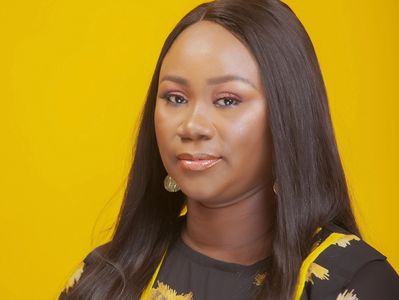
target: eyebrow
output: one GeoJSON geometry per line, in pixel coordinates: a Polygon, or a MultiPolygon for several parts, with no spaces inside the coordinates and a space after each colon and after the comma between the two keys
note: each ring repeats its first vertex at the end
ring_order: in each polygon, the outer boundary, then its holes
{"type": "MultiPolygon", "coordinates": [[[[257,89],[257,87],[249,80],[243,77],[236,75],[225,75],[218,77],[210,78],[207,80],[207,84],[210,85],[214,85],[231,81],[240,81],[250,85],[254,88],[257,89]]],[[[189,82],[188,80],[182,77],[174,75],[166,75],[159,81],[161,82],[167,80],[167,81],[171,81],[177,83],[181,85],[188,86],[189,82]]]]}

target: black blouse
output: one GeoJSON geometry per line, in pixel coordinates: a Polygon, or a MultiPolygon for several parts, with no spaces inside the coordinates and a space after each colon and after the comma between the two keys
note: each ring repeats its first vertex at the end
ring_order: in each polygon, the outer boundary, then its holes
{"type": "Polygon", "coordinates": [[[154,284],[152,290],[152,296],[156,299],[223,299],[238,300],[253,299],[256,292],[262,284],[265,277],[270,268],[271,257],[266,258],[253,264],[248,266],[235,263],[226,262],[212,258],[194,250],[184,243],[180,236],[168,251],[154,284]],[[169,298],[164,297],[169,294],[169,298]]]}
{"type": "MultiPolygon", "coordinates": [[[[314,248],[319,245],[328,238],[331,233],[345,233],[344,237],[328,247],[311,263],[307,273],[305,285],[300,300],[399,300],[399,276],[387,261],[385,256],[362,240],[334,224],[329,224],[316,234],[314,238],[314,248]]],[[[256,299],[256,294],[267,279],[271,264],[271,256],[248,266],[218,260],[207,256],[189,247],[179,236],[169,247],[158,274],[150,292],[150,299],[159,300],[236,300],[256,299]]],[[[86,267],[92,262],[89,253],[84,260],[81,266],[72,277],[69,284],[62,293],[59,299],[63,299],[67,294],[85,274],[86,267]]],[[[97,248],[104,248],[104,244],[97,248]]]]}

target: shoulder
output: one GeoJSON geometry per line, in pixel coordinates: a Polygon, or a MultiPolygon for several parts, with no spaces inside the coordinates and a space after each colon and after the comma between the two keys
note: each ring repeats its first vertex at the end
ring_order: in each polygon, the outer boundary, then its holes
{"type": "Polygon", "coordinates": [[[348,232],[335,224],[329,224],[323,228],[318,241],[317,244],[320,245],[328,239],[330,239],[330,243],[320,254],[316,259],[316,261],[324,264],[330,266],[330,273],[334,273],[341,276],[349,279],[350,275],[355,273],[368,263],[372,261],[386,261],[386,256],[385,256],[365,241],[357,236],[348,232]]]}
{"type": "Polygon", "coordinates": [[[306,278],[306,288],[309,299],[332,299],[343,300],[348,299],[352,300],[361,299],[399,299],[399,276],[388,262],[386,257],[376,249],[360,238],[348,232],[342,228],[334,224],[330,224],[326,226],[316,235],[315,250],[320,246],[320,250],[309,265],[306,278]],[[378,295],[376,294],[384,295],[378,297],[370,298],[371,295],[378,295]],[[391,298],[385,294],[387,292],[393,295],[391,298]]]}
{"type": "Polygon", "coordinates": [[[387,300],[392,299],[399,299],[399,282],[398,275],[387,260],[375,260],[369,262],[354,274],[343,291],[338,295],[345,296],[345,294],[352,294],[352,296],[362,300],[371,299],[382,299],[387,300]]]}
{"type": "Polygon", "coordinates": [[[83,260],[83,261],[86,265],[91,264],[93,264],[104,258],[104,256],[106,256],[109,250],[110,246],[110,242],[108,242],[106,243],[96,247],[87,254],[83,260]]]}
{"type": "Polygon", "coordinates": [[[105,256],[108,250],[110,242],[109,242],[102,245],[98,246],[92,250],[83,258],[70,277],[63,289],[58,299],[65,299],[66,295],[70,293],[77,285],[88,273],[88,269],[94,267],[101,258],[105,256]]]}

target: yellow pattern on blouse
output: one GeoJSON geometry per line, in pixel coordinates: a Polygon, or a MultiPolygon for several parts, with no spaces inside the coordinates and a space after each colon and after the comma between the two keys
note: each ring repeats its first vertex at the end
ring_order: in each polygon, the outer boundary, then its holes
{"type": "Polygon", "coordinates": [[[343,293],[340,293],[336,299],[337,300],[359,300],[359,299],[356,295],[355,293],[354,295],[354,290],[353,288],[350,292],[346,289],[343,293]]]}
{"type": "Polygon", "coordinates": [[[154,300],[193,300],[193,296],[192,292],[186,294],[182,294],[178,295],[176,291],[168,286],[169,285],[162,283],[164,282],[157,281],[158,285],[157,288],[151,288],[149,296],[149,299],[154,300]]]}
{"type": "Polygon", "coordinates": [[[75,271],[69,279],[65,287],[65,291],[68,292],[68,290],[74,286],[79,280],[82,274],[84,269],[85,263],[82,261],[79,265],[75,271]]]}

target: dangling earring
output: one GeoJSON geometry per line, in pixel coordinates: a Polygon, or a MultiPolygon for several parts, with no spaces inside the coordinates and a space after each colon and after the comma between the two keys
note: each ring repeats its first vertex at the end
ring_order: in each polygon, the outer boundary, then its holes
{"type": "Polygon", "coordinates": [[[273,185],[273,190],[276,195],[278,194],[278,191],[277,186],[275,181],[273,185]]]}
{"type": "Polygon", "coordinates": [[[169,192],[176,192],[180,190],[180,188],[175,181],[170,175],[167,175],[164,180],[164,188],[169,192]]]}

